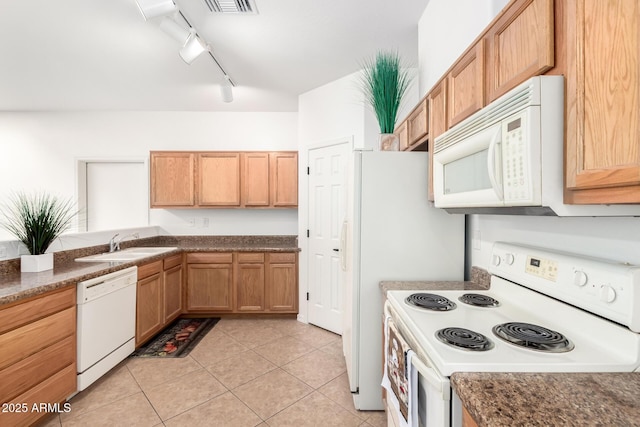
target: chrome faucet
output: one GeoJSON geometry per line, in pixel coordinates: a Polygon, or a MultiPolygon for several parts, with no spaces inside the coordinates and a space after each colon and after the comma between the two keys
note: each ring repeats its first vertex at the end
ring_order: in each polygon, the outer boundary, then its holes
{"type": "Polygon", "coordinates": [[[139,233],[135,232],[137,233],[134,233],[128,234],[117,240],[116,241],[116,237],[120,235],[117,233],[110,239],[109,246],[109,252],[113,252],[121,250],[120,249],[120,244],[125,238],[130,237],[137,239],[139,238],[139,233]]]}

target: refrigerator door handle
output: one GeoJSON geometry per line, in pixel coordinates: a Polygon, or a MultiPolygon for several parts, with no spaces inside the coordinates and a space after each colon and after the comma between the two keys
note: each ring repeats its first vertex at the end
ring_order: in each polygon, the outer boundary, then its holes
{"type": "Polygon", "coordinates": [[[347,235],[346,237],[347,231],[347,221],[345,220],[342,224],[340,239],[340,246],[339,250],[340,256],[340,264],[342,271],[347,272],[346,259],[346,253],[347,235]]]}

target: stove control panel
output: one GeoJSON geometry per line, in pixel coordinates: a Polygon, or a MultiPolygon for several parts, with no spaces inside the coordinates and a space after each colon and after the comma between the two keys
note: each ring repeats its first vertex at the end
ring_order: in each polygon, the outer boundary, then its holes
{"type": "Polygon", "coordinates": [[[640,332],[640,266],[626,264],[618,261],[602,259],[529,246],[496,242],[493,247],[492,262],[489,268],[490,273],[520,285],[547,295],[627,326],[636,332],[640,332]]]}

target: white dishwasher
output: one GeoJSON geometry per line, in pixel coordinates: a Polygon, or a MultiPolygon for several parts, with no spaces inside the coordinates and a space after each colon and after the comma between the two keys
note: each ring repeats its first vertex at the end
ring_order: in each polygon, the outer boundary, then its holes
{"type": "Polygon", "coordinates": [[[77,294],[77,373],[77,382],[79,392],[86,388],[134,351],[135,346],[136,297],[137,267],[135,266],[78,283],[77,294]]]}

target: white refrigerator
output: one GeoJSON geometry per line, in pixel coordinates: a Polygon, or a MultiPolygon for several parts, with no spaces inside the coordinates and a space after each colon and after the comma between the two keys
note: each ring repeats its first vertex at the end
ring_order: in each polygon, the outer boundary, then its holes
{"type": "Polygon", "coordinates": [[[464,280],[465,215],[452,215],[430,205],[427,199],[428,152],[389,152],[356,150],[353,154],[353,160],[347,179],[347,215],[342,227],[341,248],[341,259],[345,283],[343,345],[350,386],[356,408],[362,410],[383,410],[382,394],[383,298],[379,285],[379,281],[396,280],[464,280]]]}

